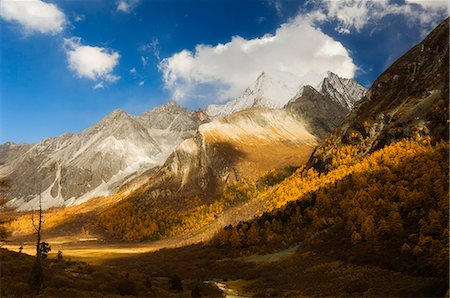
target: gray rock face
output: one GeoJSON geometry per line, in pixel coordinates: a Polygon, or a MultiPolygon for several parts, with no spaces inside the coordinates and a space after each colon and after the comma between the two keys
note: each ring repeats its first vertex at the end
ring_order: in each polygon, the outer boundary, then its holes
{"type": "Polygon", "coordinates": [[[327,94],[322,94],[310,86],[305,86],[301,96],[291,101],[286,108],[307,124],[308,130],[319,138],[324,138],[341,122],[348,112],[347,108],[343,106],[332,97],[327,94]]]}
{"type": "Polygon", "coordinates": [[[318,87],[317,90],[324,95],[328,95],[332,99],[348,110],[351,110],[356,102],[362,98],[365,94],[367,90],[362,86],[352,79],[342,78],[332,72],[328,72],[328,76],[324,78],[318,87]]]}
{"type": "Polygon", "coordinates": [[[163,163],[176,146],[185,139],[194,135],[196,129],[203,121],[198,113],[188,111],[174,102],[170,102],[138,116],[132,116],[121,110],[115,110],[95,125],[79,133],[63,135],[59,137],[46,139],[36,144],[19,145],[7,143],[0,146],[0,176],[11,181],[11,188],[1,190],[3,195],[10,200],[9,204],[21,210],[37,208],[39,193],[44,208],[65,205],[79,204],[93,197],[113,193],[127,180],[147,170],[163,163]]]}
{"type": "Polygon", "coordinates": [[[231,151],[226,155],[223,154],[222,147],[219,148],[207,142],[202,134],[198,133],[195,136],[184,141],[180,144],[168,158],[163,166],[156,171],[152,171],[144,185],[150,188],[142,194],[140,194],[140,198],[148,200],[166,200],[165,204],[170,204],[182,208],[184,199],[191,199],[197,197],[205,198],[205,195],[209,196],[209,200],[214,200],[218,190],[222,189],[226,182],[231,181],[235,181],[236,177],[229,174],[232,172],[230,160],[237,158],[231,151]]]}

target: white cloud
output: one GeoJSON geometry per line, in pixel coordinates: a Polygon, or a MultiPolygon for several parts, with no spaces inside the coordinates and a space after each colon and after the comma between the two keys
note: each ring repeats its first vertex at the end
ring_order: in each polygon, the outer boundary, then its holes
{"type": "Polygon", "coordinates": [[[121,12],[128,13],[132,11],[137,5],[139,1],[140,0],[119,0],[117,4],[117,10],[121,12]]]}
{"type": "Polygon", "coordinates": [[[100,82],[95,85],[93,87],[94,90],[99,89],[103,89],[105,87],[103,82],[100,82]]]}
{"type": "Polygon", "coordinates": [[[96,81],[111,82],[115,82],[120,78],[112,73],[116,65],[118,64],[120,56],[118,52],[109,50],[105,48],[85,45],[81,45],[81,38],[74,37],[69,39],[64,39],[64,46],[68,61],[69,68],[76,73],[77,76],[81,78],[85,78],[96,81]]]}
{"type": "Polygon", "coordinates": [[[56,34],[62,31],[67,23],[65,14],[59,9],[57,5],[51,3],[47,3],[39,0],[0,0],[0,17],[9,22],[19,23],[24,29],[26,33],[31,33],[36,32],[46,34],[56,34]]]}
{"type": "Polygon", "coordinates": [[[217,102],[236,97],[264,71],[280,71],[289,72],[299,77],[303,84],[317,84],[329,70],[334,72],[344,77],[353,77],[357,67],[353,62],[348,52],[341,43],[336,41],[311,25],[303,16],[299,16],[278,28],[273,35],[267,34],[262,37],[248,40],[238,36],[234,36],[229,43],[214,45],[196,45],[195,51],[184,50],[162,60],[159,67],[162,72],[165,85],[171,92],[174,99],[179,100],[202,100],[206,103],[217,102]]]}
{"type": "Polygon", "coordinates": [[[388,0],[374,0],[370,1],[362,0],[322,0],[316,2],[315,12],[308,15],[310,20],[317,23],[333,21],[337,23],[335,30],[343,34],[348,34],[354,31],[359,32],[368,25],[379,21],[389,15],[398,16],[403,15],[413,26],[418,24],[426,31],[437,25],[444,17],[448,16],[448,2],[440,0],[408,0],[404,3],[394,3],[388,0]]]}
{"type": "Polygon", "coordinates": [[[141,86],[143,86],[145,83],[145,81],[140,81],[138,85],[141,86]]]}
{"type": "Polygon", "coordinates": [[[134,67],[130,69],[130,73],[134,75],[138,72],[137,71],[135,67],[134,67]]]}

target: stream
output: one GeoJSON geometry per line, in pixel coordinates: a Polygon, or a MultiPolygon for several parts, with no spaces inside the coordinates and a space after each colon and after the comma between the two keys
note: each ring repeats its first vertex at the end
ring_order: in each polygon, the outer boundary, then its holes
{"type": "Polygon", "coordinates": [[[229,288],[224,282],[212,281],[204,281],[204,283],[210,283],[215,285],[218,289],[222,291],[223,295],[223,297],[228,298],[250,298],[248,297],[239,295],[237,290],[235,289],[229,288]]]}

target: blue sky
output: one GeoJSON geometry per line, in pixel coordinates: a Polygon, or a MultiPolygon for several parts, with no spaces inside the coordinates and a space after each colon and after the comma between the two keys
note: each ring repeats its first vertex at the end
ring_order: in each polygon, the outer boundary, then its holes
{"type": "Polygon", "coordinates": [[[77,132],[90,126],[115,109],[120,108],[132,114],[138,114],[174,98],[190,109],[202,108],[208,104],[222,102],[239,95],[261,70],[279,70],[292,72],[306,82],[316,82],[326,68],[345,76],[353,77],[368,88],[375,78],[398,57],[419,41],[448,14],[447,1],[342,1],[216,0],[129,0],[47,1],[35,0],[18,3],[14,0],[0,0],[1,60],[0,142],[34,142],[66,132],[77,132]],[[27,5],[33,5],[38,14],[32,12],[27,5]]]}

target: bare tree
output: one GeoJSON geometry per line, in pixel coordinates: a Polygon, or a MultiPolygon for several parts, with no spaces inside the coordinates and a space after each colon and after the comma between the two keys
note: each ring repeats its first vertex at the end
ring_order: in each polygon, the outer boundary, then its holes
{"type": "Polygon", "coordinates": [[[35,222],[34,211],[33,209],[32,212],[32,224],[37,234],[36,251],[36,257],[39,262],[40,262],[41,258],[41,251],[40,247],[41,245],[41,238],[42,222],[43,224],[42,217],[42,212],[41,197],[41,193],[39,193],[39,218],[37,223],[35,222]]]}
{"type": "Polygon", "coordinates": [[[37,222],[35,221],[34,210],[32,212],[32,224],[37,234],[36,249],[36,260],[31,270],[28,282],[29,282],[30,288],[38,294],[40,290],[43,283],[44,278],[42,266],[41,262],[42,258],[41,239],[42,223],[43,225],[42,215],[41,192],[41,188],[39,188],[39,217],[37,222]]]}

